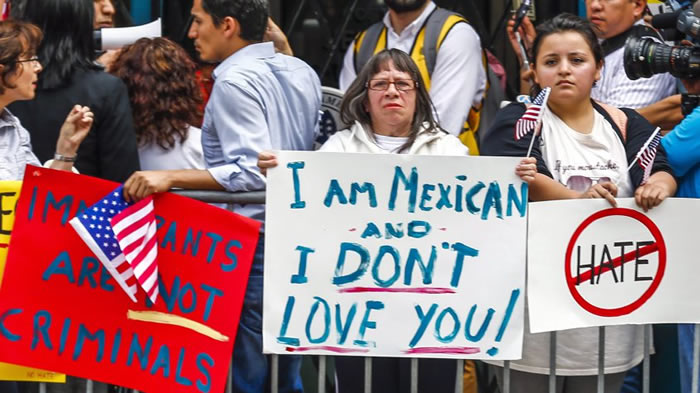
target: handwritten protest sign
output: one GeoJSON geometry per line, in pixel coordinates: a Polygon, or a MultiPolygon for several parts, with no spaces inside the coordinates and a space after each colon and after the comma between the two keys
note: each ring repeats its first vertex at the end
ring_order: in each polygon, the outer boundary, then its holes
{"type": "Polygon", "coordinates": [[[154,197],[157,223],[160,295],[155,305],[150,305],[143,291],[137,293],[138,304],[131,301],[67,222],[116,187],[115,183],[83,176],[29,166],[26,171],[16,215],[3,284],[0,290],[0,360],[57,371],[150,392],[219,392],[224,390],[236,329],[259,228],[259,223],[211,206],[171,194],[161,194],[154,197]]]}
{"type": "MultiPolygon", "coordinates": [[[[21,185],[21,181],[0,181],[0,287],[2,284],[2,280],[9,244],[10,237],[13,225],[16,205],[19,196],[21,185]]],[[[0,363],[0,380],[21,381],[50,382],[65,382],[65,375],[58,373],[30,368],[4,363],[0,363]]]]}
{"type": "Polygon", "coordinates": [[[517,359],[521,353],[523,323],[525,234],[527,187],[513,172],[518,159],[298,152],[280,152],[279,166],[268,173],[263,335],[264,352],[382,356],[517,359]]]}
{"type": "Polygon", "coordinates": [[[695,260],[700,253],[695,227],[700,220],[700,200],[668,199],[658,207],[646,213],[637,208],[633,199],[618,199],[618,208],[612,208],[605,200],[572,200],[531,203],[528,236],[528,291],[531,331],[541,332],[593,326],[655,323],[700,322],[700,309],[696,279],[700,274],[700,266],[695,260]]]}

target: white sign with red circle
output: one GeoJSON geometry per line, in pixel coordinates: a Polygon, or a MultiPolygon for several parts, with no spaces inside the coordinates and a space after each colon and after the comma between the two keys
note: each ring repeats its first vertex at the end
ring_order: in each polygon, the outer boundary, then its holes
{"type": "Polygon", "coordinates": [[[646,213],[637,208],[633,199],[618,199],[618,207],[613,208],[605,200],[578,200],[554,201],[530,204],[528,238],[528,289],[531,332],[552,331],[583,327],[643,323],[682,322],[700,322],[700,308],[693,304],[700,294],[694,279],[700,272],[697,259],[700,253],[697,225],[700,221],[700,201],[673,199],[665,201],[661,206],[646,213]]]}

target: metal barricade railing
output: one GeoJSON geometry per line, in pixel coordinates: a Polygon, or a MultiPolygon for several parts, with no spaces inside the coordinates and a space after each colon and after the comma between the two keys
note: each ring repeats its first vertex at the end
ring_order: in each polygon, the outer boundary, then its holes
{"type": "MultiPolygon", "coordinates": [[[[191,190],[172,190],[173,193],[208,203],[252,204],[265,204],[265,191],[259,191],[240,193],[231,193],[223,191],[191,190]]],[[[650,385],[650,357],[652,325],[644,325],[644,355],[642,369],[642,393],[649,393],[650,385]]],[[[694,332],[691,392],[698,392],[700,369],[700,324],[696,324],[694,332]]],[[[605,361],[605,327],[600,327],[598,345],[598,368],[597,393],[604,393],[605,379],[604,371],[605,361]]],[[[550,352],[549,393],[556,393],[556,357],[557,333],[553,331],[550,335],[550,352]]],[[[271,393],[279,393],[279,357],[284,355],[271,355],[271,393]]],[[[318,357],[318,393],[326,393],[326,379],[327,357],[322,355],[318,357]]],[[[364,393],[372,393],[372,357],[365,357],[364,368],[364,393]]],[[[410,367],[410,393],[418,393],[418,359],[412,357],[410,367]]],[[[503,385],[500,393],[510,393],[511,387],[510,373],[511,369],[510,361],[503,361],[503,385]]],[[[455,393],[463,393],[463,380],[464,360],[456,360],[457,369],[455,385],[455,393]]],[[[228,380],[226,386],[226,393],[232,393],[232,368],[230,364],[228,380]]],[[[93,393],[93,382],[88,380],[86,387],[86,393],[93,393]]],[[[46,384],[42,382],[39,386],[39,393],[46,393],[46,384]]],[[[137,389],[131,393],[139,393],[137,389]]]]}

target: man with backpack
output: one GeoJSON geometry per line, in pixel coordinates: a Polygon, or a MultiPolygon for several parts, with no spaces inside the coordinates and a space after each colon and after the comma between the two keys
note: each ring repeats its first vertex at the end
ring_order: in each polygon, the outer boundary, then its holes
{"type": "Polygon", "coordinates": [[[383,19],[359,34],[347,50],[340,76],[340,89],[345,90],[352,82],[360,70],[373,54],[384,48],[395,48],[400,49],[411,55],[421,72],[423,85],[429,90],[441,126],[450,133],[460,137],[474,155],[478,150],[473,134],[478,128],[482,100],[487,87],[487,76],[479,36],[462,15],[437,7],[431,0],[383,0],[389,9],[383,19]]]}

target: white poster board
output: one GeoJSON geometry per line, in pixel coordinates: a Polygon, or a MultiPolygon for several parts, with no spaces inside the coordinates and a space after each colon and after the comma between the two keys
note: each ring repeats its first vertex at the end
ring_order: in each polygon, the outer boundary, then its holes
{"type": "Polygon", "coordinates": [[[659,323],[700,322],[700,286],[696,283],[700,273],[700,264],[697,260],[700,253],[700,244],[697,227],[700,222],[700,200],[672,198],[646,213],[637,208],[633,199],[618,199],[618,208],[612,208],[605,200],[570,200],[530,203],[528,234],[528,300],[531,332],[555,331],[574,328],[609,325],[659,323]]]}
{"type": "Polygon", "coordinates": [[[280,152],[278,158],[279,166],[268,172],[266,219],[263,324],[263,352],[283,354],[295,353],[370,356],[516,359],[521,355],[523,323],[527,186],[513,173],[518,159],[306,152],[280,152]]]}

